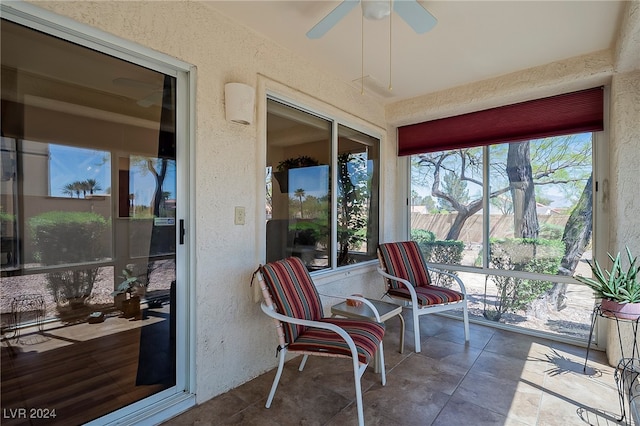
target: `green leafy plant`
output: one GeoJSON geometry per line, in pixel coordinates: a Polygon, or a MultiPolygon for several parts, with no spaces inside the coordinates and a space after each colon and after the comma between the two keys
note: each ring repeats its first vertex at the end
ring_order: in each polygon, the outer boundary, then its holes
{"type": "MultiPolygon", "coordinates": [[[[431,242],[425,242],[419,245],[423,250],[427,262],[440,264],[457,265],[461,264],[464,248],[464,242],[459,240],[436,240],[431,242]]],[[[441,274],[435,274],[432,276],[434,285],[451,288],[455,279],[450,276],[441,274]]],[[[457,271],[449,271],[452,275],[457,275],[457,271]]]]}
{"type": "Polygon", "coordinates": [[[28,221],[32,242],[34,246],[34,260],[45,266],[54,266],[61,269],[46,274],[48,288],[57,304],[66,301],[82,304],[90,296],[99,271],[98,267],[90,264],[108,257],[108,248],[105,243],[109,228],[109,224],[105,218],[95,213],[87,212],[75,212],[49,211],[33,217],[28,221]]]}
{"type": "Polygon", "coordinates": [[[317,166],[319,165],[318,161],[308,156],[297,156],[299,157],[291,158],[287,159],[280,162],[277,167],[277,171],[285,171],[291,169],[303,167],[317,166]]]}
{"type": "Polygon", "coordinates": [[[411,240],[416,241],[418,244],[426,260],[429,261],[431,254],[432,243],[437,239],[434,233],[430,231],[422,229],[411,229],[411,240]]]}
{"type": "Polygon", "coordinates": [[[629,248],[626,246],[626,252],[629,265],[626,270],[623,266],[620,252],[614,257],[609,253],[607,254],[612,263],[610,270],[603,270],[598,261],[588,262],[591,268],[593,274],[593,278],[585,277],[581,275],[575,275],[574,278],[592,289],[596,297],[604,299],[608,299],[622,304],[627,303],[640,303],[640,283],[638,280],[638,274],[640,270],[640,265],[636,265],[637,257],[633,257],[629,248]]]}
{"type": "MultiPolygon", "coordinates": [[[[490,263],[493,268],[508,271],[518,271],[541,274],[552,274],[558,271],[564,250],[564,245],[562,241],[555,240],[520,238],[510,238],[506,239],[490,239],[490,263]]],[[[499,321],[505,313],[525,310],[530,307],[532,302],[554,286],[552,281],[523,278],[509,275],[487,275],[485,279],[485,294],[483,316],[492,321],[499,321]],[[496,288],[496,293],[493,301],[489,301],[487,284],[490,277],[496,288]]]]}
{"type": "Polygon", "coordinates": [[[123,280],[116,289],[110,294],[114,297],[121,294],[128,294],[130,296],[139,289],[143,287],[143,285],[140,280],[138,276],[133,273],[134,265],[129,264],[122,271],[122,275],[120,276],[123,280]]]}

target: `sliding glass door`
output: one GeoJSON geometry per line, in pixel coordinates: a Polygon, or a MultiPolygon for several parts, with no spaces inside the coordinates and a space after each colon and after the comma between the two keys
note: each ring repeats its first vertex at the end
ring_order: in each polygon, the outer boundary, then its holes
{"type": "Polygon", "coordinates": [[[180,164],[176,152],[177,77],[152,70],[2,19],[1,25],[2,97],[0,193],[1,259],[0,309],[2,324],[2,361],[1,404],[3,408],[3,424],[23,424],[34,415],[64,425],[85,423],[152,396],[176,388],[181,373],[176,371],[176,336],[184,333],[176,328],[181,312],[177,301],[177,259],[178,191],[177,178],[180,164]]]}

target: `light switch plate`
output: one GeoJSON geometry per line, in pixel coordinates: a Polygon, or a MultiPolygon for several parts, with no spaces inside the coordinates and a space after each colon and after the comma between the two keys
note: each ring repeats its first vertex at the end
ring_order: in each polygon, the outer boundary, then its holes
{"type": "Polygon", "coordinates": [[[245,223],[245,208],[241,206],[236,206],[235,208],[234,223],[237,225],[244,225],[245,223]]]}

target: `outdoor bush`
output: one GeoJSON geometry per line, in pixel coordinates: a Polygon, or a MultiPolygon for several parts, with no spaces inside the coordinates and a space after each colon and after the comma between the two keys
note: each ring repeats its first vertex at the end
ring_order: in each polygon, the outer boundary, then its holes
{"type": "Polygon", "coordinates": [[[561,240],[564,232],[564,226],[548,223],[543,223],[540,227],[539,235],[538,235],[540,239],[553,240],[561,240]]]}
{"type": "Polygon", "coordinates": [[[98,273],[98,267],[80,267],[76,265],[98,260],[107,256],[105,244],[105,234],[109,228],[107,220],[103,217],[97,214],[89,212],[71,212],[51,211],[33,217],[29,220],[28,224],[35,249],[35,258],[44,266],[57,266],[74,265],[68,269],[46,273],[49,290],[57,303],[79,299],[83,302],[90,295],[98,273]]]}
{"type": "MultiPolygon", "coordinates": [[[[425,259],[427,262],[452,265],[461,264],[464,248],[464,242],[456,240],[435,240],[437,241],[425,242],[421,248],[425,255],[425,259]]],[[[433,274],[432,277],[435,285],[451,288],[454,279],[448,276],[437,274],[433,274]]],[[[455,271],[448,271],[453,274],[457,275],[455,271]]]]}
{"type": "Polygon", "coordinates": [[[4,233],[8,226],[12,226],[14,221],[17,220],[15,216],[11,214],[6,212],[0,207],[0,223],[2,227],[3,233],[4,233]]]}
{"type": "Polygon", "coordinates": [[[435,241],[436,237],[434,233],[430,231],[422,229],[411,229],[411,240],[417,242],[425,258],[425,259],[429,259],[431,255],[430,251],[432,247],[431,243],[435,241]]]}
{"type": "MultiPolygon", "coordinates": [[[[558,240],[518,238],[514,239],[490,239],[490,266],[495,269],[545,274],[556,274],[565,250],[564,243],[558,240]]],[[[541,280],[529,279],[507,276],[493,275],[492,277],[497,289],[495,302],[492,309],[486,298],[487,292],[486,285],[487,277],[485,283],[485,303],[483,315],[490,320],[499,321],[504,313],[527,309],[533,300],[538,298],[553,286],[553,282],[541,280]]]]}

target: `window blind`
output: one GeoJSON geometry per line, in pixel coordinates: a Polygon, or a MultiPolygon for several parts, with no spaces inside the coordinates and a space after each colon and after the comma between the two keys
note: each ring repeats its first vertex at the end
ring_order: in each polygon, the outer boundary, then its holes
{"type": "Polygon", "coordinates": [[[603,130],[603,109],[604,91],[602,86],[590,89],[498,107],[466,114],[398,127],[398,155],[402,156],[430,152],[482,146],[497,143],[521,141],[568,134],[603,130]]]}

